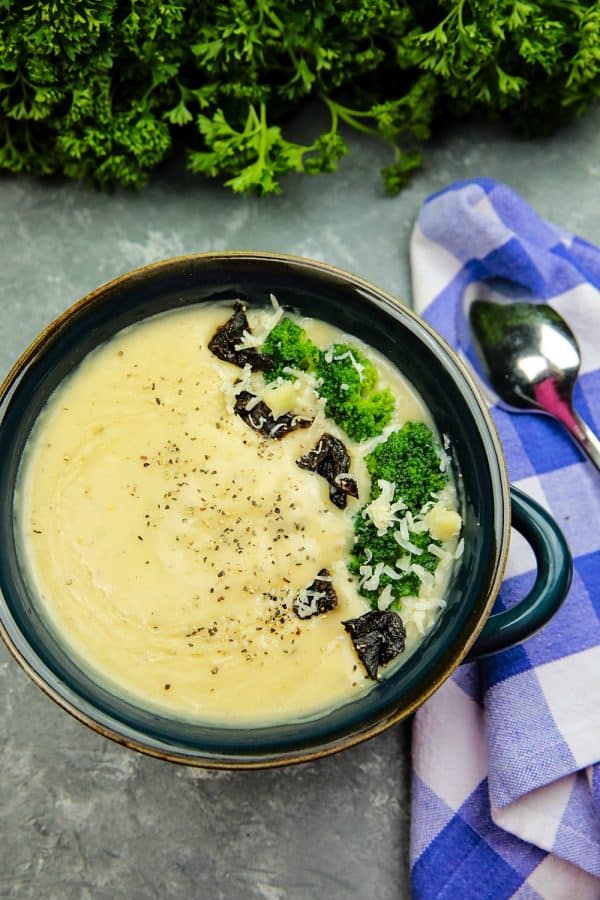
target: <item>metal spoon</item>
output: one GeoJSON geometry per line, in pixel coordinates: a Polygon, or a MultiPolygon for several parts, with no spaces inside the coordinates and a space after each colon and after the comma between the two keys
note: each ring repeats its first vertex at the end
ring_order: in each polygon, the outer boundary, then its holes
{"type": "Polygon", "coordinates": [[[469,316],[476,351],[483,369],[482,373],[503,403],[515,411],[535,411],[548,414],[561,421],[594,465],[600,470],[600,440],[574,410],[572,404],[572,390],[580,369],[581,357],[576,338],[562,317],[548,305],[525,303],[501,304],[477,299],[471,306],[469,316]]]}

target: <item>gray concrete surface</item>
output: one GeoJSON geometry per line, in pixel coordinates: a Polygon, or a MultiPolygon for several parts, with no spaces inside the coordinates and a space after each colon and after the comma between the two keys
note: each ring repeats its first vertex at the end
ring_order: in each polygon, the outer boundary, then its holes
{"type": "MultiPolygon", "coordinates": [[[[259,773],[214,773],[177,767],[134,754],[88,731],[56,708],[0,649],[0,817],[0,897],[15,900],[128,900],[198,898],[213,900],[397,900],[408,897],[409,771],[409,726],[402,726],[336,757],[295,768],[259,773]]],[[[417,212],[425,196],[454,179],[485,175],[505,181],[522,193],[543,215],[599,243],[600,111],[596,113],[550,139],[525,144],[499,131],[469,126],[450,128],[426,153],[426,168],[398,198],[384,198],[377,170],[388,161],[385,149],[368,139],[353,141],[352,152],[335,176],[290,177],[283,196],[263,200],[235,197],[218,186],[189,178],[175,165],[158,175],[144,192],[103,195],[78,185],[0,177],[0,370],[4,373],[42,326],[88,290],[132,267],[184,252],[228,248],[281,250],[320,258],[363,275],[409,300],[408,238],[417,212]]]]}

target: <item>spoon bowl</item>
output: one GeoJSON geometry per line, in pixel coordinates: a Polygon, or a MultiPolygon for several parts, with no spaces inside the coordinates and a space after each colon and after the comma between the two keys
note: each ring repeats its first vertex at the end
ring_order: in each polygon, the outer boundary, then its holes
{"type": "Polygon", "coordinates": [[[600,470],[600,441],[573,409],[572,394],[582,361],[576,337],[560,314],[548,305],[519,302],[503,304],[477,299],[471,306],[469,318],[476,352],[482,367],[482,374],[503,403],[511,409],[526,412],[534,411],[551,415],[562,423],[596,467],[600,470]]]}

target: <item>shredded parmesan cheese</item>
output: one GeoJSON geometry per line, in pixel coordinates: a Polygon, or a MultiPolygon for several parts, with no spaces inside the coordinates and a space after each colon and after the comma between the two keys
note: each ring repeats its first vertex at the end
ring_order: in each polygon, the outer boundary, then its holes
{"type": "Polygon", "coordinates": [[[419,547],[412,543],[408,540],[404,540],[400,532],[395,532],[394,537],[399,546],[404,550],[409,553],[415,555],[421,555],[422,551],[419,547]]]}
{"type": "Polygon", "coordinates": [[[450,555],[442,548],[435,544],[430,543],[427,548],[428,552],[437,557],[441,560],[446,560],[450,555]]]}
{"type": "Polygon", "coordinates": [[[306,588],[300,590],[294,603],[294,610],[299,618],[308,618],[317,613],[319,601],[327,596],[324,592],[312,591],[306,588]]]}
{"type": "Polygon", "coordinates": [[[392,589],[391,585],[388,584],[379,595],[377,604],[379,610],[386,610],[390,606],[393,601],[392,589]]]}
{"type": "Polygon", "coordinates": [[[382,536],[396,521],[396,514],[406,508],[404,502],[400,500],[393,502],[396,485],[384,479],[378,479],[378,485],[381,491],[378,497],[365,507],[363,511],[363,516],[368,517],[377,529],[378,536],[382,536]]]}
{"type": "Polygon", "coordinates": [[[274,295],[270,294],[269,298],[274,311],[272,315],[268,315],[266,310],[258,311],[253,317],[252,325],[253,327],[252,333],[245,331],[241,342],[235,346],[235,350],[239,350],[252,348],[256,348],[262,345],[267,336],[278,323],[284,314],[283,310],[274,295]]]}
{"type": "Polygon", "coordinates": [[[424,611],[417,611],[415,610],[412,615],[412,619],[417,629],[422,636],[425,632],[425,617],[426,615],[424,611]]]}
{"type": "Polygon", "coordinates": [[[369,569],[369,573],[365,573],[365,577],[361,586],[368,591],[375,591],[379,589],[380,578],[384,568],[384,563],[381,562],[376,564],[376,565],[373,571],[370,567],[363,567],[369,569]]]}
{"type": "Polygon", "coordinates": [[[419,577],[423,583],[430,587],[433,584],[434,578],[432,574],[422,566],[414,562],[411,566],[411,571],[419,577]]]}
{"type": "Polygon", "coordinates": [[[259,397],[258,396],[254,396],[246,403],[245,410],[249,412],[250,411],[261,402],[259,397]]]}
{"type": "Polygon", "coordinates": [[[356,482],[356,477],[349,472],[343,472],[334,476],[334,482],[339,485],[343,484],[349,481],[353,481],[356,482]]]}
{"type": "Polygon", "coordinates": [[[239,351],[244,349],[255,348],[259,347],[263,342],[262,338],[249,332],[249,331],[244,330],[241,341],[234,346],[234,350],[239,351]]]}

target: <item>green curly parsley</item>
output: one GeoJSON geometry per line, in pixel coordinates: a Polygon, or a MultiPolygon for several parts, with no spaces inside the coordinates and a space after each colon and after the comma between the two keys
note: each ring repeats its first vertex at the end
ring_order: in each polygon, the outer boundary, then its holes
{"type": "Polygon", "coordinates": [[[398,192],[421,162],[421,146],[444,119],[470,114],[511,124],[525,134],[544,134],[584,112],[600,92],[600,6],[581,0],[448,0],[426,4],[411,0],[217,0],[213,4],[190,0],[75,0],[28,3],[0,0],[0,169],[44,175],[57,173],[102,184],[140,185],[176,147],[185,150],[190,171],[224,180],[235,191],[267,194],[281,190],[281,177],[292,170],[309,174],[333,171],[348,149],[344,135],[352,129],[380,136],[390,147],[391,159],[383,174],[388,193],[398,192]],[[329,122],[305,144],[292,138],[288,121],[311,98],[322,105],[329,122]]]}

